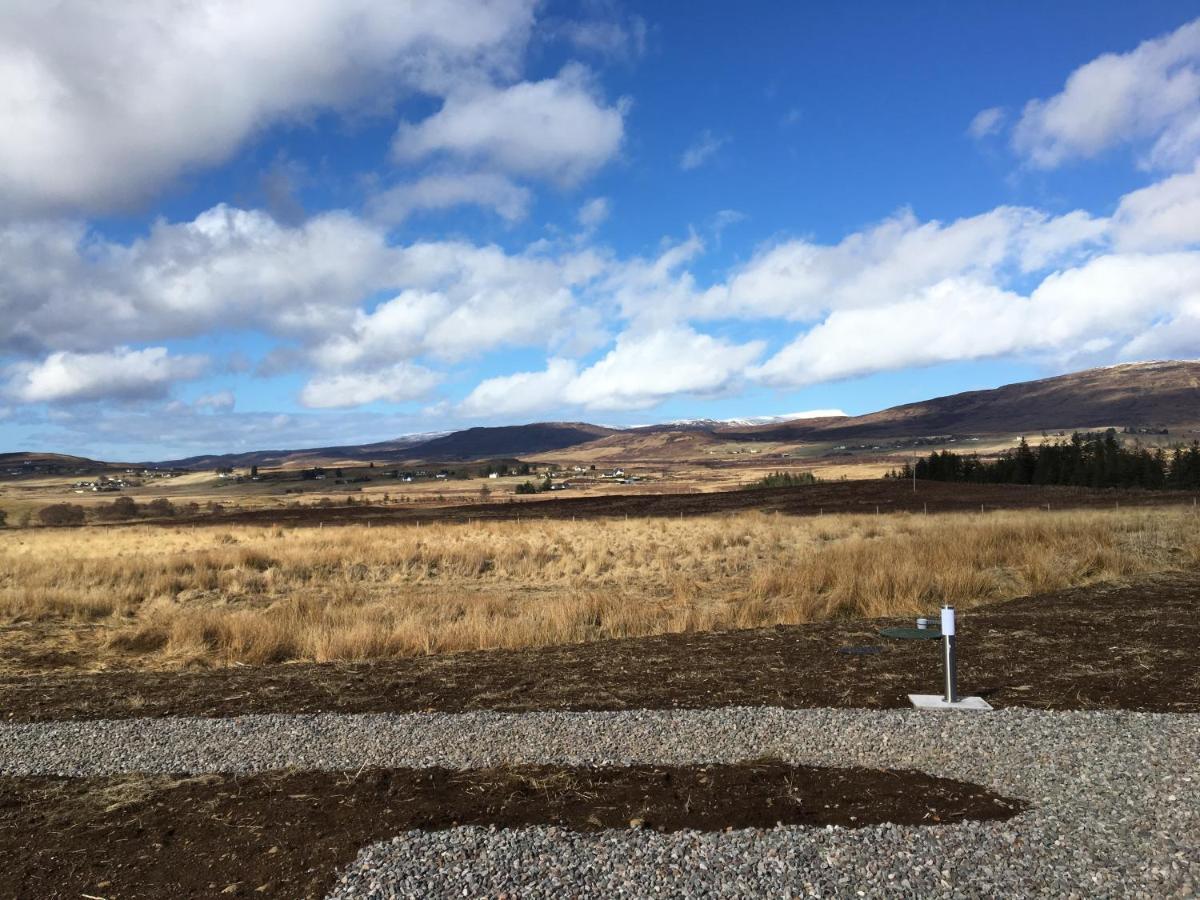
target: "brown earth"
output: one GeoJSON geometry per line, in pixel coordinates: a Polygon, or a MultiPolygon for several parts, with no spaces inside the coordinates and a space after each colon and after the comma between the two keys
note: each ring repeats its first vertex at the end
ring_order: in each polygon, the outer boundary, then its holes
{"type": "MultiPolygon", "coordinates": [[[[727,632],[687,633],[511,651],[483,651],[353,664],[296,664],[174,673],[115,671],[86,675],[31,675],[0,678],[0,715],[10,721],[180,715],[221,716],[271,712],[382,712],[557,709],[702,708],[732,705],[771,705],[794,708],[831,707],[904,708],[910,692],[936,692],[940,683],[940,656],[936,642],[888,640],[877,634],[880,627],[911,622],[856,620],[727,632]]],[[[1200,712],[1200,574],[1161,575],[1126,585],[1100,585],[1010,601],[961,614],[959,631],[960,687],[964,693],[984,696],[992,705],[1050,709],[1127,709],[1164,712],[1200,712]]]]}
{"type": "Polygon", "coordinates": [[[1025,807],[973,784],[907,771],[791,766],[774,760],[698,767],[565,768],[545,766],[459,771],[440,768],[367,770],[356,773],[287,772],[244,776],[63,778],[0,778],[0,851],[6,863],[0,898],[147,898],[203,896],[321,898],[332,888],[335,876],[366,845],[411,829],[439,829],[468,825],[508,827],[551,825],[582,831],[638,826],[667,832],[683,829],[766,828],[784,825],[860,827],[883,823],[917,825],[1011,818],[1025,807]]]}
{"type": "Polygon", "coordinates": [[[886,479],[825,482],[793,488],[751,489],[702,493],[669,493],[567,497],[418,509],[375,506],[310,507],[231,511],[221,515],[161,520],[166,525],[194,524],[199,525],[251,524],[296,526],[343,523],[491,520],[510,520],[522,517],[566,518],[645,517],[687,517],[754,510],[804,516],[839,513],[940,512],[1009,509],[1087,509],[1194,505],[1198,495],[1182,491],[1106,490],[1052,486],[984,485],[921,481],[914,493],[911,482],[886,479]]]}

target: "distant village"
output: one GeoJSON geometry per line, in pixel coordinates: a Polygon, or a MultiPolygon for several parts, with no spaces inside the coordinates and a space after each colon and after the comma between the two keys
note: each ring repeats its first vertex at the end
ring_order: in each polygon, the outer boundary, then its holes
{"type": "Polygon", "coordinates": [[[83,480],[75,482],[72,487],[75,493],[96,492],[94,493],[118,492],[128,487],[139,487],[148,479],[170,479],[178,476],[181,472],[151,468],[140,469],[128,468],[123,474],[116,477],[101,476],[94,480],[83,480]]]}

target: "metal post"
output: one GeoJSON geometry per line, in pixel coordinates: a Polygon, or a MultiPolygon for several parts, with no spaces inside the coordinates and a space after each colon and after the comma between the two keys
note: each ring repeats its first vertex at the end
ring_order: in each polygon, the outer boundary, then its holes
{"type": "Polygon", "coordinates": [[[943,639],[945,702],[952,704],[959,700],[957,687],[956,656],[955,611],[953,606],[946,605],[941,608],[941,628],[943,639]]]}

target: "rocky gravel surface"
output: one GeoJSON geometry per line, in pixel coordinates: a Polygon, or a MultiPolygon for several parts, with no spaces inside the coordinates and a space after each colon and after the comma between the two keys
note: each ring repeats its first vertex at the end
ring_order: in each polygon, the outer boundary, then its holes
{"type": "Polygon", "coordinates": [[[581,713],[249,716],[235,719],[166,719],[0,725],[0,772],[9,775],[245,772],[292,768],[354,771],[364,766],[489,766],[511,762],[610,765],[733,761],[768,756],[800,764],[909,768],[978,783],[1031,804],[1031,809],[1005,822],[946,826],[747,830],[720,833],[625,831],[574,833],[551,828],[496,829],[460,828],[437,832],[409,832],[365,849],[342,875],[332,896],[340,900],[415,896],[872,896],[1196,896],[1200,884],[1200,717],[1122,712],[1040,712],[1010,709],[991,713],[729,708],[712,710],[581,713]]]}

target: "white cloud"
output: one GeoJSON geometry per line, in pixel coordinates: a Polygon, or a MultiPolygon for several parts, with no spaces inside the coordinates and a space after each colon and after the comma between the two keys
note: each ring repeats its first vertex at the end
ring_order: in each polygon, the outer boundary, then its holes
{"type": "Polygon", "coordinates": [[[1013,243],[1019,268],[1024,273],[1036,272],[1082,258],[1107,242],[1111,229],[1111,221],[1105,218],[1096,218],[1081,209],[1055,217],[1043,216],[1039,214],[1030,215],[1020,223],[1013,237],[1013,243]]]}
{"type": "Polygon", "coordinates": [[[566,40],[578,49],[589,51],[620,60],[631,61],[640,57],[645,53],[648,28],[644,20],[635,14],[624,21],[614,18],[563,22],[552,27],[551,31],[566,40]]]}
{"type": "Polygon", "coordinates": [[[967,129],[967,134],[974,139],[981,139],[999,132],[1003,126],[1005,118],[1005,111],[999,107],[993,107],[982,110],[974,116],[967,129]]]}
{"type": "Polygon", "coordinates": [[[141,201],[184,170],[222,162],[253,133],[275,122],[297,120],[322,109],[345,110],[374,106],[382,112],[399,91],[420,90],[440,95],[486,77],[512,77],[534,21],[532,0],[447,0],[385,4],[361,0],[264,0],[252,3],[222,0],[182,3],[154,0],[130,4],[68,0],[59,3],[5,4],[0,9],[0,102],[6,124],[0,135],[0,209],[13,216],[76,209],[109,210],[141,201]]]}
{"type": "Polygon", "coordinates": [[[397,185],[372,198],[369,205],[373,216],[388,223],[399,223],[415,212],[446,209],[462,205],[471,204],[489,208],[508,222],[515,222],[525,218],[532,199],[532,192],[502,175],[484,172],[440,173],[427,175],[414,181],[397,185]]]}
{"type": "Polygon", "coordinates": [[[574,361],[550,358],[545,371],[520,373],[485,380],[478,385],[459,407],[460,413],[470,416],[492,416],[568,407],[596,411],[607,411],[649,408],[676,394],[713,394],[730,388],[737,382],[745,368],[761,356],[766,345],[760,340],[738,345],[682,326],[642,334],[626,332],[618,338],[614,347],[598,361],[581,371],[574,361]]]}
{"type": "Polygon", "coordinates": [[[443,154],[496,167],[511,173],[538,178],[546,178],[567,186],[578,182],[614,158],[623,141],[625,101],[609,107],[597,93],[588,70],[573,63],[563,68],[556,77],[536,82],[523,82],[504,88],[482,85],[452,93],[438,112],[418,123],[402,125],[394,138],[393,151],[398,160],[412,161],[443,154]]]}
{"type": "Polygon", "coordinates": [[[218,206],[184,223],[157,222],[145,237],[126,243],[103,240],[77,224],[0,225],[0,345],[9,356],[9,393],[20,402],[70,401],[96,392],[86,377],[45,376],[39,371],[58,355],[62,372],[97,372],[111,361],[128,379],[108,379],[107,396],[159,396],[192,371],[162,347],[139,368],[123,356],[147,353],[125,347],[237,331],[255,331],[279,342],[266,348],[307,375],[302,402],[321,409],[422,398],[453,373],[448,365],[513,346],[543,351],[547,369],[483,382],[461,406],[464,416],[545,408],[600,410],[649,408],[671,395],[733,391],[750,376],[784,386],[932,362],[1027,353],[1056,359],[1119,356],[1146,347],[1180,347],[1196,329],[1196,206],[1200,177],[1194,172],[1169,178],[1122,198],[1111,221],[1078,211],[1056,216],[1031,208],[1003,207],[951,222],[921,221],[909,210],[829,245],[795,238],[766,247],[713,286],[700,286],[694,273],[705,244],[695,235],[662,246],[655,257],[622,259],[583,240],[541,242],[517,253],[455,240],[390,245],[383,227],[344,213],[328,213],[291,227],[259,213],[218,206]],[[734,319],[771,323],[785,347],[764,363],[762,343],[722,340],[696,323],[734,319]],[[611,343],[607,353],[588,366],[587,355],[611,343]]]}
{"type": "Polygon", "coordinates": [[[719,237],[728,227],[744,221],[748,218],[746,214],[740,211],[733,209],[721,209],[712,217],[711,224],[711,228],[714,234],[719,237]]]}
{"type": "Polygon", "coordinates": [[[18,363],[11,367],[7,390],[14,399],[24,403],[47,403],[113,399],[146,399],[164,396],[174,382],[199,377],[207,366],[207,358],[197,355],[173,356],[163,346],[138,350],[120,347],[110,352],[96,353],[55,352],[38,363],[18,363]]]}
{"type": "Polygon", "coordinates": [[[194,409],[215,412],[230,412],[234,409],[236,401],[234,393],[228,389],[216,392],[202,395],[195,400],[192,405],[194,409]]]}
{"type": "Polygon", "coordinates": [[[577,374],[577,366],[572,360],[552,358],[547,361],[547,368],[540,372],[526,372],[487,379],[477,385],[458,407],[460,414],[470,417],[502,417],[554,409],[568,405],[564,392],[577,374]]]}
{"type": "Polygon", "coordinates": [[[1036,167],[1050,169],[1076,158],[1091,158],[1120,143],[1150,143],[1142,164],[1152,168],[1167,169],[1191,168],[1200,150],[1200,20],[1196,20],[1165,36],[1146,41],[1126,54],[1104,54],[1072,72],[1061,92],[1045,100],[1031,100],[1025,108],[1013,134],[1013,147],[1036,167]]]}
{"type": "Polygon", "coordinates": [[[677,327],[644,334],[624,334],[619,337],[614,348],[600,360],[580,373],[567,388],[566,397],[572,403],[593,410],[612,410],[646,408],[676,394],[712,394],[730,387],[750,364],[762,355],[766,345],[760,341],[736,344],[684,327],[677,327]]]}
{"type": "Polygon", "coordinates": [[[588,200],[581,205],[576,218],[585,229],[594,229],[604,222],[610,216],[610,201],[605,197],[596,197],[588,200]]]}
{"type": "Polygon", "coordinates": [[[992,282],[1008,269],[1031,272],[1059,262],[1103,240],[1108,220],[1097,220],[1080,211],[1055,218],[1029,208],[1000,207],[986,213],[945,224],[937,221],[921,222],[908,210],[830,246],[794,239],[764,249],[731,276],[688,304],[695,314],[710,317],[776,317],[803,321],[815,319],[830,310],[884,304],[951,278],[966,277],[992,282]]]}
{"type": "Polygon", "coordinates": [[[219,205],[187,223],[156,223],[147,236],[126,245],[101,239],[77,224],[48,223],[0,225],[0,348],[34,353],[46,350],[97,350],[128,341],[144,342],[192,336],[224,328],[258,328],[276,334],[307,335],[342,328],[365,293],[398,282],[402,254],[386,245],[382,231],[342,212],[315,216],[297,228],[282,226],[265,213],[244,211],[219,205]]]}
{"type": "Polygon", "coordinates": [[[420,315],[409,312],[411,339],[393,347],[393,354],[429,352],[451,359],[508,342],[526,344],[565,339],[577,317],[569,316],[578,289],[600,275],[606,263],[588,249],[554,256],[506,253],[498,247],[450,241],[388,246],[382,229],[341,212],[315,216],[296,228],[281,225],[266,214],[217,206],[187,223],[154,225],[149,235],[125,245],[100,239],[78,225],[49,224],[0,226],[0,349],[31,356],[54,350],[95,351],[123,342],[186,338],[222,330],[254,330],[320,347],[335,357],[338,344],[365,345],[346,357],[380,356],[367,346],[373,329],[398,340],[403,307],[422,294],[420,315]],[[361,307],[369,297],[391,289],[399,299],[370,314],[361,307]]]}
{"type": "Polygon", "coordinates": [[[729,138],[716,136],[709,130],[705,130],[686,148],[680,159],[680,168],[685,171],[693,170],[705,164],[728,142],[729,138]]]}
{"type": "Polygon", "coordinates": [[[1114,216],[1115,240],[1118,247],[1127,250],[1174,249],[1200,243],[1200,162],[1192,172],[1173,176],[1123,197],[1114,216]]]}
{"type": "Polygon", "coordinates": [[[421,366],[406,362],[402,362],[384,368],[361,372],[345,372],[319,375],[311,379],[303,388],[300,399],[305,406],[312,408],[347,408],[375,402],[403,403],[424,397],[438,385],[441,379],[439,375],[421,366]]]}
{"type": "Polygon", "coordinates": [[[1063,363],[1099,350],[1112,350],[1120,359],[1149,345],[1149,338],[1172,333],[1175,323],[1193,322],[1200,311],[1200,253],[1104,255],[1079,266],[1049,275],[1028,296],[968,279],[949,279],[907,298],[870,308],[837,310],[749,374],[778,386],[797,386],[916,366],[1017,354],[1039,354],[1063,363]]]}

